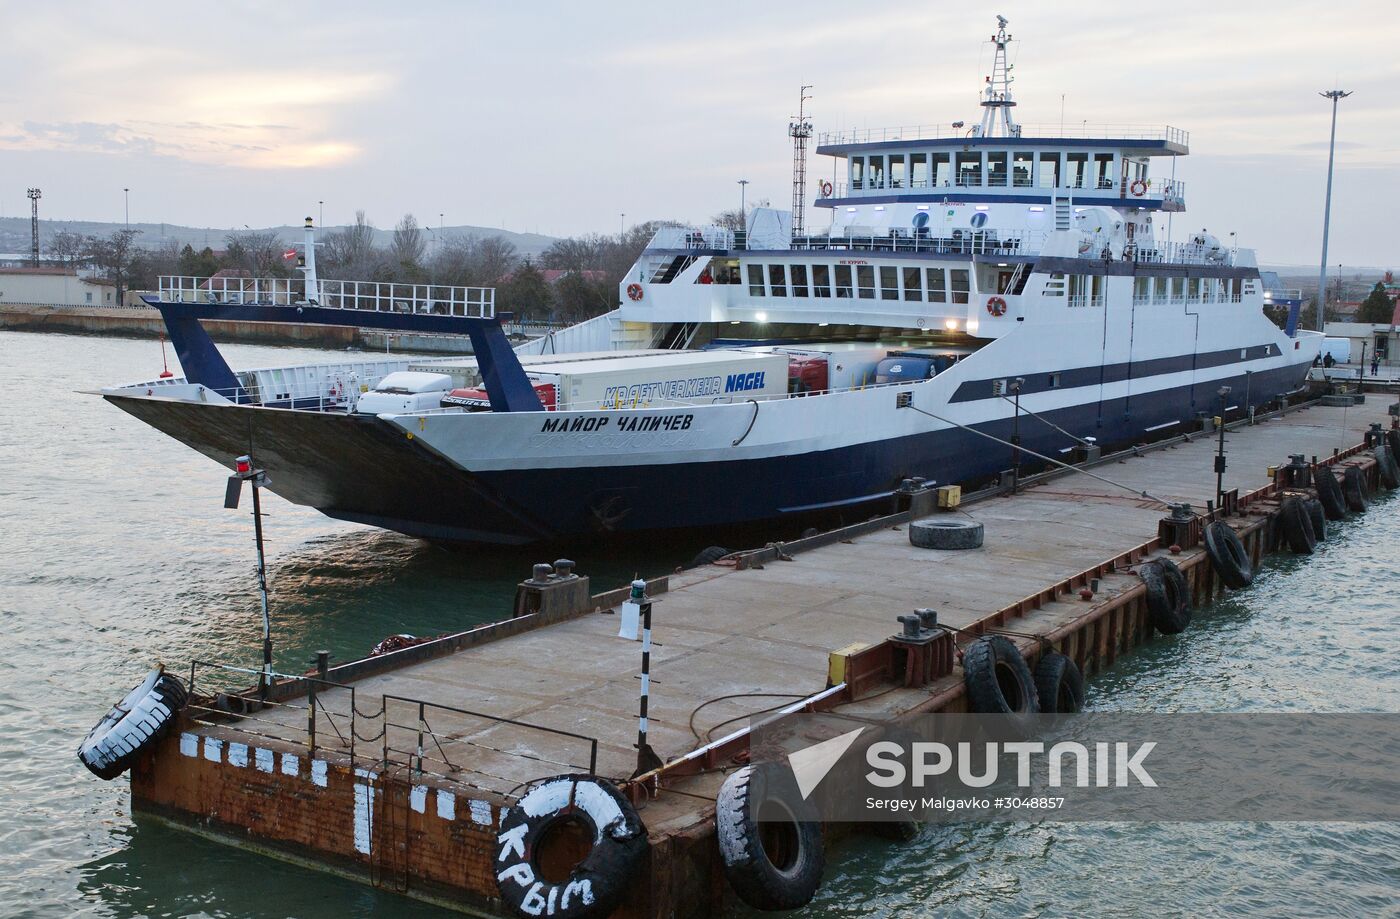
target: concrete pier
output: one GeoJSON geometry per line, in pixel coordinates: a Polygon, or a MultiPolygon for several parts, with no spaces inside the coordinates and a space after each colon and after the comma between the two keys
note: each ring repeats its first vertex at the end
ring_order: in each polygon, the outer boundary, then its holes
{"type": "MultiPolygon", "coordinates": [[[[960,666],[911,687],[889,637],[900,630],[895,617],[931,606],[963,643],[1004,627],[1032,662],[1048,644],[1071,657],[1089,677],[1153,636],[1136,564],[1166,554],[1184,570],[1198,605],[1223,590],[1192,530],[1163,530],[1164,505],[1141,495],[1190,504],[1199,515],[1216,496],[1215,437],[1205,434],[1099,464],[1092,471],[1126,488],[1074,473],[957,509],[985,525],[985,544],[980,549],[945,553],[911,547],[906,528],[915,510],[831,536],[775,547],[656,581],[649,741],[666,765],[635,777],[639,645],[617,637],[621,591],[535,610],[435,642],[330,669],[323,683],[287,677],[274,687],[273,704],[258,708],[224,692],[248,687],[249,675],[195,666],[196,703],[132,773],[133,809],[221,839],[465,911],[499,912],[493,861],[500,816],[533,780],[563,773],[593,773],[618,783],[636,804],[649,835],[650,853],[619,916],[678,917],[717,915],[732,895],[718,870],[712,801],[725,775],[743,761],[747,716],[780,705],[880,716],[966,709],[960,666]]],[[[1327,467],[1356,464],[1378,489],[1376,463],[1362,441],[1372,421],[1390,427],[1388,395],[1349,407],[1308,407],[1227,431],[1229,508],[1208,515],[1229,522],[1255,560],[1275,549],[1273,521],[1282,489],[1271,471],[1299,452],[1327,467]]]]}

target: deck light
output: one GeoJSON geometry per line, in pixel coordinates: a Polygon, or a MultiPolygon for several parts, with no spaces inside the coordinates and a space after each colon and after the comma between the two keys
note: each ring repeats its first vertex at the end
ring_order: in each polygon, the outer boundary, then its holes
{"type": "Polygon", "coordinates": [[[252,471],[251,456],[244,455],[236,458],[235,463],[236,472],[241,475],[246,475],[252,471]]]}
{"type": "Polygon", "coordinates": [[[740,324],[740,320],[733,320],[729,322],[731,325],[735,325],[740,324]]]}
{"type": "Polygon", "coordinates": [[[988,211],[989,207],[986,205],[976,205],[974,210],[981,211],[988,211]]]}
{"type": "Polygon", "coordinates": [[[923,211],[928,211],[930,206],[926,205],[918,205],[916,210],[923,211]]]}
{"type": "Polygon", "coordinates": [[[761,322],[766,322],[768,317],[766,312],[760,311],[755,314],[756,321],[761,322]]]}
{"type": "Polygon", "coordinates": [[[956,330],[958,324],[956,319],[949,318],[945,322],[945,327],[949,330],[956,330]]]}

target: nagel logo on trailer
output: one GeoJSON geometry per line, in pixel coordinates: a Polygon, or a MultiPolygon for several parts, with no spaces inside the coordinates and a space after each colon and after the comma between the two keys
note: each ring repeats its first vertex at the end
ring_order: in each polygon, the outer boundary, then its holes
{"type": "Polygon", "coordinates": [[[756,371],[748,373],[731,374],[726,377],[725,393],[758,390],[763,389],[766,371],[756,371]]]}

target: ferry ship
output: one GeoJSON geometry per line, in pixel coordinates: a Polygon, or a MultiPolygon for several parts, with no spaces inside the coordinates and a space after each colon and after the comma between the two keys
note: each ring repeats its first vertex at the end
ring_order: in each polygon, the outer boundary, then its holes
{"type": "Polygon", "coordinates": [[[814,131],[804,114],[789,126],[797,151],[792,211],[754,209],[741,232],[712,226],[661,229],[619,285],[617,309],[513,350],[503,333],[491,290],[327,281],[316,276],[314,231],[308,225],[304,275],[295,280],[165,278],[150,303],[161,310],[186,376],[104,388],[109,401],[226,466],[245,453],[267,471],[272,491],[328,515],[435,540],[512,543],[790,519],[887,500],[908,477],[939,483],[979,483],[1012,467],[1011,440],[1041,456],[1066,457],[1077,444],[1127,445],[1187,430],[1204,414],[1249,412],[1301,388],[1323,336],[1297,329],[1296,306],[1284,331],[1267,319],[1255,253],[1201,231],[1173,242],[1164,231],[1185,207],[1185,188],[1167,164],[1188,153],[1188,134],[1175,128],[1028,127],[1016,122],[1005,20],[998,16],[992,71],[980,92],[981,122],[817,134],[816,154],[832,158],[832,176],[810,182],[812,211],[829,217],[825,231],[809,230],[805,146],[814,131]],[[470,333],[476,354],[472,361],[384,359],[233,372],[199,323],[220,317],[470,333]],[[791,387],[754,386],[754,373],[712,373],[689,358],[714,349],[790,357],[791,387]],[[613,386],[593,400],[541,386],[573,387],[591,361],[638,358],[637,386],[613,386]],[[476,386],[482,397],[448,399],[452,391],[476,386]],[[403,398],[403,404],[366,401],[369,393],[403,398]],[[826,362],[809,380],[811,360],[826,362]]]}

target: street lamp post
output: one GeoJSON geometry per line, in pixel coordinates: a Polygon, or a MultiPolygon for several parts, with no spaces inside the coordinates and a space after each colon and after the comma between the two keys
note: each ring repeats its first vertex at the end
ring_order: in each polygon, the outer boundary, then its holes
{"type": "Polygon", "coordinates": [[[318,203],[318,227],[324,227],[324,201],[320,200],[318,203]]]}
{"type": "Polygon", "coordinates": [[[129,229],[129,188],[124,188],[124,223],[126,228],[129,229]]]}
{"type": "Polygon", "coordinates": [[[746,187],[749,182],[747,179],[742,179],[737,181],[741,189],[741,198],[740,215],[741,219],[745,219],[746,193],[746,187]]]}
{"type": "Polygon", "coordinates": [[[1319,93],[1322,97],[1330,99],[1332,103],[1332,113],[1323,226],[1321,263],[1316,311],[1317,330],[1322,333],[1324,329],[1324,309],[1330,216],[1335,149],[1336,126],[1338,102],[1353,93],[1334,89],[1330,91],[1319,93]]]}

